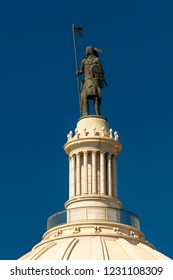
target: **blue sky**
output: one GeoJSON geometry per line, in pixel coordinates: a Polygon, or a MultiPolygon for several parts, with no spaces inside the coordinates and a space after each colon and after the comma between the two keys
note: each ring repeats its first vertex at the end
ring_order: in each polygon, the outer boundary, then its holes
{"type": "Polygon", "coordinates": [[[0,240],[0,259],[16,259],[32,249],[35,244],[39,242],[46,229],[46,220],[51,214],[64,209],[64,204],[68,199],[68,158],[63,149],[68,132],[75,129],[79,116],[79,110],[72,36],[72,23],[82,26],[84,30],[84,37],[77,37],[77,48],[79,60],[84,59],[84,50],[86,46],[92,45],[103,50],[104,54],[100,56],[102,62],[109,87],[103,90],[101,114],[108,119],[110,127],[118,131],[120,141],[124,147],[118,159],[118,180],[119,198],[123,203],[123,208],[138,214],[141,220],[141,229],[146,238],[150,242],[160,251],[173,258],[172,234],[173,230],[173,172],[172,168],[173,146],[173,128],[172,124],[173,116],[173,19],[172,15],[173,5],[171,1],[127,1],[108,0],[104,3],[96,0],[84,2],[67,0],[62,2],[38,0],[31,1],[14,1],[8,0],[0,3],[0,35],[1,39],[0,50],[0,176],[1,198],[0,209],[1,217],[0,240]]]}

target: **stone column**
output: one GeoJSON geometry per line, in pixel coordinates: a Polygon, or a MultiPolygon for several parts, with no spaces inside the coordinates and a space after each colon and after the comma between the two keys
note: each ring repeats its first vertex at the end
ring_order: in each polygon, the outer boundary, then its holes
{"type": "Polygon", "coordinates": [[[96,176],[97,178],[96,169],[96,151],[92,151],[92,193],[95,194],[97,193],[97,188],[96,190],[97,182],[96,176]]]}
{"type": "Polygon", "coordinates": [[[112,173],[113,181],[112,183],[113,187],[112,185],[113,191],[113,196],[117,198],[117,170],[116,165],[117,167],[116,161],[116,157],[114,154],[112,157],[112,173]]]}
{"type": "Polygon", "coordinates": [[[77,153],[76,158],[76,195],[80,195],[81,191],[81,168],[80,164],[81,166],[80,159],[80,153],[77,153]]]}
{"type": "Polygon", "coordinates": [[[101,194],[105,194],[105,153],[101,151],[100,154],[100,190],[101,194]]]}
{"type": "Polygon", "coordinates": [[[111,170],[112,172],[111,167],[111,155],[112,154],[108,153],[107,158],[107,171],[108,185],[108,195],[112,196],[112,174],[111,170]]]}
{"type": "Polygon", "coordinates": [[[83,194],[87,194],[88,192],[88,155],[87,151],[84,151],[83,155],[84,155],[83,161],[84,167],[84,180],[83,184],[84,182],[83,186],[84,184],[83,194]]]}
{"type": "Polygon", "coordinates": [[[70,188],[71,197],[75,196],[75,186],[76,188],[75,183],[75,154],[73,154],[71,158],[71,167],[70,174],[71,172],[70,181],[71,181],[70,188]]]}

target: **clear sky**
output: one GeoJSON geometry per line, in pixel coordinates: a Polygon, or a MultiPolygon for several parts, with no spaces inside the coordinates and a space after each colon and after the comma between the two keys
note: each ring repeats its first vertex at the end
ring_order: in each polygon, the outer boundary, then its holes
{"type": "Polygon", "coordinates": [[[32,0],[18,1],[7,0],[0,3],[0,174],[1,199],[0,208],[1,217],[0,234],[0,259],[16,259],[31,250],[34,245],[40,241],[46,229],[46,220],[51,214],[64,209],[64,204],[68,199],[68,158],[63,149],[68,132],[75,129],[79,116],[79,110],[72,36],[72,23],[83,27],[84,37],[77,37],[77,49],[79,61],[84,58],[84,50],[86,46],[92,45],[103,50],[104,54],[100,55],[109,87],[103,90],[101,114],[108,119],[111,128],[118,131],[120,141],[124,147],[118,159],[118,180],[119,198],[123,203],[123,208],[138,214],[141,220],[141,229],[146,238],[150,242],[160,251],[173,258],[173,129],[173,15],[173,6],[172,1],[135,0],[80,1],[32,0]]]}

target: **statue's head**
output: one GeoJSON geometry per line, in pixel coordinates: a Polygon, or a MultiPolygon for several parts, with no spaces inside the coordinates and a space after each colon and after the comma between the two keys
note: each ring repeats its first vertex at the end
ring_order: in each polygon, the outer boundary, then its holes
{"type": "Polygon", "coordinates": [[[85,51],[86,55],[93,54],[94,54],[94,48],[92,46],[88,46],[88,48],[87,46],[85,51]]]}
{"type": "Polygon", "coordinates": [[[99,56],[98,53],[103,53],[103,51],[101,49],[95,48],[91,46],[87,46],[89,47],[86,47],[85,53],[87,54],[85,55],[93,55],[97,57],[99,56]]]}

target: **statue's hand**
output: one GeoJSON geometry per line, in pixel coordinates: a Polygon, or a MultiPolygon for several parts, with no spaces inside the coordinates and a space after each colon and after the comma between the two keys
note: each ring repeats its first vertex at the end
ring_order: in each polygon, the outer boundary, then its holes
{"type": "Polygon", "coordinates": [[[76,76],[78,76],[82,74],[83,72],[83,70],[79,70],[81,71],[76,71],[76,76]]]}

